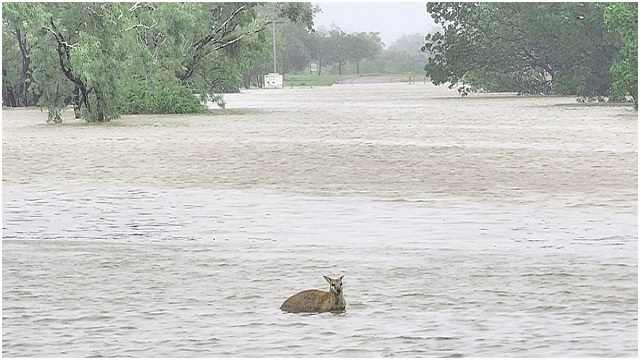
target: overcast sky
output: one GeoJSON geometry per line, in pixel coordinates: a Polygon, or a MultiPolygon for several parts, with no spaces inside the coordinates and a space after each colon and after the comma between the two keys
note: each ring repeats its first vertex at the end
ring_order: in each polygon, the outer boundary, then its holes
{"type": "Polygon", "coordinates": [[[315,29],[323,27],[329,29],[333,23],[346,32],[379,32],[385,44],[388,45],[403,34],[409,34],[418,33],[425,34],[433,28],[433,22],[426,13],[426,2],[391,1],[379,2],[361,2],[334,1],[330,2],[313,2],[314,6],[318,4],[323,11],[315,16],[315,29]]]}

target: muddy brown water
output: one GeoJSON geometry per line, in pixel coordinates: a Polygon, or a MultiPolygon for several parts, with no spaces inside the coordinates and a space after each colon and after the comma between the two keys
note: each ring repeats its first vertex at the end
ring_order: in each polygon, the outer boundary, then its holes
{"type": "Polygon", "coordinates": [[[229,110],[203,115],[126,116],[105,126],[76,123],[67,111],[64,126],[45,126],[46,114],[36,109],[3,110],[3,356],[335,356],[637,356],[637,113],[627,107],[581,105],[566,97],[519,97],[496,93],[459,99],[457,92],[422,84],[359,84],[328,87],[247,91],[227,96],[229,110]],[[327,288],[321,274],[343,271],[347,313],[304,315],[282,313],[278,307],[291,293],[308,288],[327,288]]]}

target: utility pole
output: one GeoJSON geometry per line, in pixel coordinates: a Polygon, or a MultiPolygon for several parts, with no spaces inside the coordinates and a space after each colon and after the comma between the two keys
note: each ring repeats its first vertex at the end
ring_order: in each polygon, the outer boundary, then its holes
{"type": "Polygon", "coordinates": [[[273,20],[272,23],[272,42],[273,50],[272,48],[273,54],[273,73],[265,74],[264,77],[264,87],[267,88],[277,89],[278,88],[283,88],[284,82],[284,75],[277,73],[276,44],[276,30],[275,28],[277,21],[273,20]]]}
{"type": "Polygon", "coordinates": [[[272,33],[273,53],[273,73],[277,73],[276,51],[276,43],[275,34],[276,36],[275,29],[275,22],[276,21],[272,22],[272,33]]]}

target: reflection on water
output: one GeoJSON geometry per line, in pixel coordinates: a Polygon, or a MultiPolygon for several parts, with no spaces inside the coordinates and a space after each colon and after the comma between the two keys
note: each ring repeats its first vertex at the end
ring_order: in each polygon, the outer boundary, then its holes
{"type": "Polygon", "coordinates": [[[622,108],[549,107],[557,98],[444,100],[442,89],[398,84],[312,89],[254,92],[229,97],[231,105],[254,101],[270,111],[245,115],[185,118],[127,118],[117,127],[41,127],[35,112],[5,111],[3,146],[3,356],[335,356],[628,356],[637,354],[637,213],[635,127],[622,108]],[[278,306],[292,293],[307,288],[326,288],[322,273],[344,272],[347,313],[304,315],[282,313],[278,306]],[[378,101],[382,90],[396,94],[388,107],[378,101]],[[509,116],[499,113],[489,120],[490,112],[511,107],[509,116]],[[300,100],[313,94],[322,100],[314,104],[300,100]],[[429,119],[420,104],[431,107],[429,119]],[[576,113],[593,117],[584,122],[576,113]]]}

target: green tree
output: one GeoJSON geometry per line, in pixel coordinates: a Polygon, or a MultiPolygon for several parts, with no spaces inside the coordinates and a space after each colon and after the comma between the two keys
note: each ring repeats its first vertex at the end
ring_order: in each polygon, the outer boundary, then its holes
{"type": "MultiPolygon", "coordinates": [[[[60,70],[58,55],[55,48],[50,46],[43,46],[37,42],[33,48],[34,69],[33,73],[34,85],[36,93],[39,99],[38,103],[42,108],[46,108],[48,112],[48,118],[47,123],[52,123],[57,124],[62,122],[62,111],[67,106],[70,101],[70,97],[74,89],[74,84],[60,70]]],[[[51,40],[46,37],[41,37],[39,42],[48,42],[51,40]]]]}
{"type": "Polygon", "coordinates": [[[418,34],[408,34],[400,37],[393,42],[386,48],[381,51],[378,55],[363,62],[362,68],[367,72],[389,73],[393,74],[404,73],[416,73],[421,72],[426,64],[427,55],[420,50],[424,43],[424,35],[418,34]]]}
{"type": "Polygon", "coordinates": [[[479,87],[498,86],[498,90],[517,91],[531,93],[572,93],[581,96],[608,96],[610,89],[608,70],[612,63],[619,44],[603,27],[603,9],[598,4],[586,3],[429,3],[426,8],[436,22],[442,27],[442,31],[427,35],[424,50],[431,52],[425,69],[434,84],[448,83],[452,86],[459,82],[470,83],[479,87]]]}
{"type": "MultiPolygon", "coordinates": [[[[119,116],[117,96],[118,76],[127,50],[122,47],[123,27],[127,22],[123,16],[127,9],[123,4],[91,3],[56,3],[54,4],[41,4],[35,21],[41,24],[38,35],[45,40],[38,42],[38,46],[48,49],[40,49],[40,53],[45,54],[51,49],[55,49],[60,70],[67,80],[74,84],[74,88],[77,94],[76,106],[81,107],[82,117],[89,122],[104,122],[119,116]]],[[[62,85],[57,82],[40,82],[41,93],[57,94],[62,85]]],[[[60,105],[56,97],[45,97],[45,102],[51,99],[52,103],[43,105],[55,109],[60,105]]],[[[41,65],[47,67],[45,73],[50,73],[50,62],[42,59],[41,65]]],[[[48,77],[49,80],[57,77],[48,77]]]]}
{"type": "Polygon", "coordinates": [[[313,9],[309,3],[275,3],[271,4],[249,3],[182,3],[180,4],[158,4],[139,6],[133,11],[139,23],[134,26],[140,41],[148,50],[151,61],[163,68],[172,70],[183,85],[204,97],[215,93],[237,91],[245,75],[256,62],[254,58],[265,54],[266,46],[264,31],[271,22],[284,19],[308,27],[312,26],[313,9]]]}
{"type": "Polygon", "coordinates": [[[340,29],[336,27],[329,32],[328,45],[329,46],[334,49],[334,56],[333,60],[338,66],[338,74],[342,75],[344,65],[349,59],[349,43],[348,38],[346,33],[340,29]]]}
{"type": "Polygon", "coordinates": [[[18,3],[7,3],[3,7],[3,104],[10,106],[28,106],[33,105],[37,102],[32,88],[33,80],[32,74],[33,72],[31,48],[34,41],[30,27],[29,19],[32,13],[33,7],[31,4],[18,3]]]}
{"type": "Polygon", "coordinates": [[[173,72],[176,79],[185,87],[202,96],[205,101],[209,94],[221,92],[237,86],[230,85],[241,81],[237,64],[233,59],[237,57],[242,41],[254,34],[261,32],[267,25],[256,21],[255,3],[161,3],[153,4],[134,5],[131,9],[137,23],[132,26],[136,33],[138,43],[144,53],[145,62],[143,66],[147,78],[154,77],[153,73],[157,71],[166,71],[173,72]]]}
{"type": "Polygon", "coordinates": [[[283,73],[287,73],[293,71],[303,71],[312,60],[313,46],[311,33],[305,28],[295,23],[289,22],[278,27],[283,35],[282,44],[284,48],[284,54],[283,58],[285,66],[283,73]]]}
{"type": "Polygon", "coordinates": [[[360,33],[355,33],[347,34],[345,41],[346,58],[354,64],[356,68],[356,74],[360,74],[360,64],[362,60],[373,57],[381,52],[383,45],[382,41],[379,36],[379,33],[369,32],[371,33],[358,32],[360,33]]]}
{"type": "Polygon", "coordinates": [[[610,68],[614,79],[613,84],[614,94],[620,97],[630,95],[633,99],[636,110],[638,106],[638,90],[637,86],[638,82],[638,57],[638,25],[637,21],[638,17],[638,10],[637,3],[622,3],[608,5],[605,10],[605,22],[609,30],[614,33],[619,35],[623,40],[624,44],[619,52],[617,62],[610,68]]]}
{"type": "Polygon", "coordinates": [[[61,111],[69,102],[73,103],[77,115],[88,121],[103,122],[116,118],[123,112],[191,112],[204,110],[193,94],[199,94],[202,101],[212,100],[221,105],[225,103],[219,93],[238,90],[244,72],[256,63],[256,58],[265,52],[263,31],[274,18],[284,18],[311,29],[314,11],[309,3],[139,3],[59,3],[4,4],[3,33],[7,41],[3,43],[3,103],[11,105],[29,105],[39,96],[38,103],[49,110],[50,122],[61,122],[61,111]],[[259,14],[262,9],[269,9],[271,17],[264,17],[259,14]]]}
{"type": "Polygon", "coordinates": [[[335,39],[331,37],[330,33],[326,31],[316,31],[311,34],[310,41],[310,48],[311,58],[318,63],[318,75],[321,75],[324,66],[329,66],[337,62],[338,56],[338,49],[335,45],[335,39]]]}

